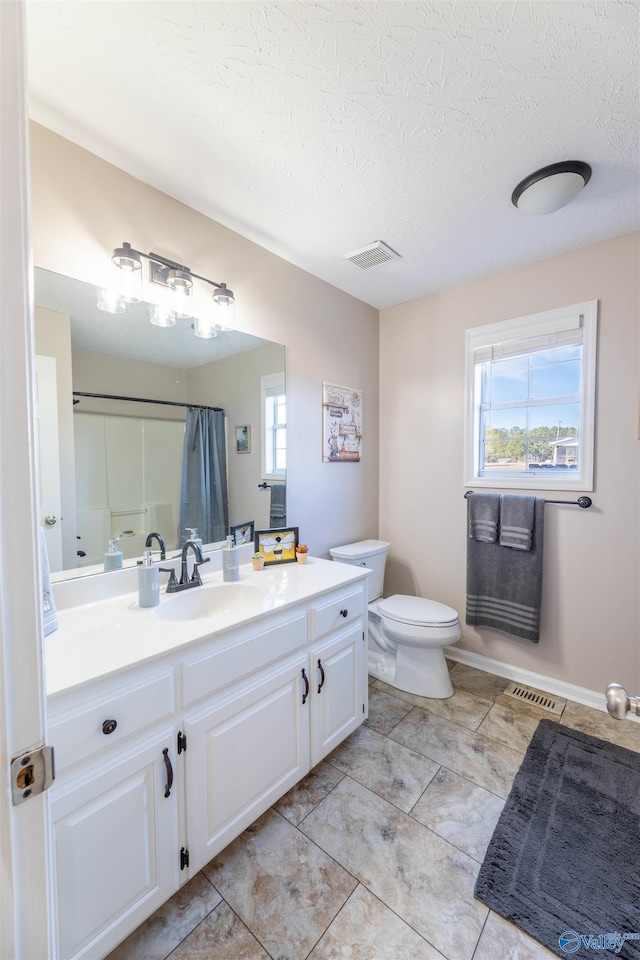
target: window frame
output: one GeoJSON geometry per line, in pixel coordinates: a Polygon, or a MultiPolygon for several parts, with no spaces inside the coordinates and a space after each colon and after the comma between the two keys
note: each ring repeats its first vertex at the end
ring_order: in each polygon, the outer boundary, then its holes
{"type": "Polygon", "coordinates": [[[465,417],[464,486],[515,489],[593,491],[594,469],[597,329],[598,301],[594,300],[548,311],[467,329],[465,333],[465,417]],[[481,399],[478,395],[475,356],[477,349],[511,341],[559,333],[577,325],[582,316],[583,344],[581,375],[579,438],[581,443],[579,470],[549,471],[549,475],[492,471],[490,475],[480,474],[481,428],[481,399]]]}
{"type": "Polygon", "coordinates": [[[262,480],[277,481],[283,482],[286,477],[286,466],[281,470],[270,469],[274,465],[267,462],[269,450],[273,450],[275,446],[267,440],[267,432],[266,401],[275,395],[286,395],[286,389],[285,370],[275,373],[261,376],[261,438],[262,442],[261,475],[262,480]],[[274,388],[278,388],[278,393],[274,395],[274,388]]]}

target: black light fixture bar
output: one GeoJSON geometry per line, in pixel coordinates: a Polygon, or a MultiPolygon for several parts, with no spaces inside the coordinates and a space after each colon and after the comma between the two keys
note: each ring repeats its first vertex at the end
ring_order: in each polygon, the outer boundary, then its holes
{"type": "Polygon", "coordinates": [[[233,293],[227,287],[226,283],[218,283],[191,271],[189,267],[152,252],[147,254],[132,247],[129,243],[125,242],[121,248],[114,249],[112,257],[114,261],[130,256],[132,261],[144,258],[150,262],[150,281],[168,286],[167,275],[169,270],[175,270],[187,274],[192,278],[202,281],[220,290],[224,290],[233,300],[233,293]]]}

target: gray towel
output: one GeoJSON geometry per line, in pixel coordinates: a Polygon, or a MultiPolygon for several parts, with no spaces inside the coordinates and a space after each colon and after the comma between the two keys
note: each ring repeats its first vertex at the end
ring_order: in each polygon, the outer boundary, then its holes
{"type": "Polygon", "coordinates": [[[534,519],[534,509],[536,498],[512,495],[503,495],[500,499],[500,529],[499,542],[501,546],[528,552],[531,548],[534,519]]]}
{"type": "Polygon", "coordinates": [[[542,585],[543,534],[544,522],[544,500],[536,497],[535,502],[532,543],[530,551],[505,549],[497,543],[487,543],[472,539],[467,539],[467,586],[466,623],[475,626],[486,626],[505,632],[511,636],[535,643],[539,642],[539,631],[542,585]]]}
{"type": "Polygon", "coordinates": [[[39,534],[40,560],[41,568],[42,592],[43,633],[46,637],[58,628],[57,614],[51,586],[50,570],[48,560],[46,541],[44,530],[40,527],[39,534]]]}
{"type": "Polygon", "coordinates": [[[494,543],[497,538],[500,498],[498,494],[483,494],[469,493],[468,498],[468,536],[479,541],[494,543]]]}
{"type": "Polygon", "coordinates": [[[286,523],[286,484],[272,484],[271,489],[270,518],[270,528],[283,527],[286,523]]]}

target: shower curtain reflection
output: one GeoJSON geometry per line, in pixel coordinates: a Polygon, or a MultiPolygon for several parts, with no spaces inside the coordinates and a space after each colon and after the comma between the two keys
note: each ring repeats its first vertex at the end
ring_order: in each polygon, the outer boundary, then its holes
{"type": "Polygon", "coordinates": [[[226,464],[225,419],[222,410],[188,408],[185,430],[180,513],[180,530],[177,548],[181,547],[190,536],[188,528],[196,528],[198,537],[205,543],[219,542],[224,540],[228,532],[228,498],[226,464]]]}

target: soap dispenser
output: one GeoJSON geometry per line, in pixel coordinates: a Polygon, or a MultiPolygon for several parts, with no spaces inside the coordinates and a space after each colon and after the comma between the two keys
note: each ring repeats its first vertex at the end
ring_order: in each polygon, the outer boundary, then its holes
{"type": "Polygon", "coordinates": [[[197,533],[197,528],[186,528],[186,530],[189,535],[189,539],[195,542],[201,551],[203,546],[202,539],[198,537],[197,533]]]}
{"type": "Polygon", "coordinates": [[[159,568],[153,562],[151,550],[144,550],[143,555],[142,563],[138,568],[139,604],[140,607],[152,607],[159,604],[160,598],[159,568]]]}
{"type": "Polygon", "coordinates": [[[227,582],[234,582],[240,580],[239,569],[239,548],[234,544],[232,535],[226,538],[226,543],[222,551],[223,580],[227,582]]]}
{"type": "Polygon", "coordinates": [[[117,547],[117,542],[119,538],[109,539],[109,544],[108,551],[103,555],[104,571],[109,571],[123,568],[123,553],[117,547]]]}

